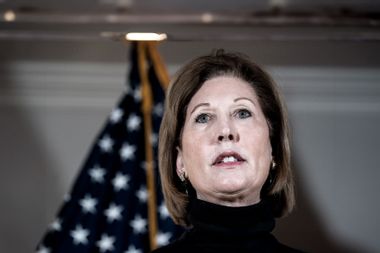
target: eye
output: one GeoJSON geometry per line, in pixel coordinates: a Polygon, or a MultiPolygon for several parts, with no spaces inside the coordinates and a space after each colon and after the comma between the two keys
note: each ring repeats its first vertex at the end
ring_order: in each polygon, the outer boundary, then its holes
{"type": "Polygon", "coordinates": [[[195,118],[195,122],[198,123],[202,123],[202,124],[206,123],[211,119],[211,115],[204,113],[203,113],[199,115],[195,118]]]}
{"type": "Polygon", "coordinates": [[[236,116],[241,119],[244,119],[252,116],[252,114],[249,110],[245,109],[241,109],[236,112],[236,116]]]}

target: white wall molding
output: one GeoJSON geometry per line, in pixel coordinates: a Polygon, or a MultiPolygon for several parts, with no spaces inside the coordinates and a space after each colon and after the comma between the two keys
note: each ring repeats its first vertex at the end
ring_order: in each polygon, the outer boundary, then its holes
{"type": "Polygon", "coordinates": [[[294,67],[290,68],[272,68],[271,72],[285,95],[289,110],[300,111],[345,112],[355,112],[366,111],[371,112],[376,111],[380,111],[380,73],[379,69],[342,68],[317,68],[294,67]]]}
{"type": "Polygon", "coordinates": [[[65,63],[59,62],[16,62],[9,64],[0,64],[0,104],[5,105],[24,106],[22,105],[35,106],[82,107],[112,107],[117,99],[126,90],[127,86],[125,85],[127,66],[126,64],[110,63],[98,64],[100,63],[78,62],[69,62],[65,63]]]}
{"type": "MultiPolygon", "coordinates": [[[[122,63],[64,62],[14,62],[0,64],[0,105],[27,106],[111,108],[126,89],[125,84],[129,65],[122,63]]],[[[269,67],[268,69],[282,89],[285,95],[290,110],[313,111],[380,111],[380,73],[379,69],[341,68],[321,68],[298,67],[269,67]]],[[[174,73],[178,66],[169,64],[169,72],[174,73]]]]}

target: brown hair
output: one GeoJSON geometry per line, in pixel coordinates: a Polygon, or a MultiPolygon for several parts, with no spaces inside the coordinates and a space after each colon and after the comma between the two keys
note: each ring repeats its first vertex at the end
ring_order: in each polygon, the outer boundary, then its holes
{"type": "Polygon", "coordinates": [[[189,225],[187,214],[188,197],[182,183],[176,173],[176,167],[177,147],[181,146],[181,135],[185,120],[187,107],[191,99],[205,81],[218,76],[231,76],[239,78],[250,84],[257,94],[261,108],[268,122],[272,152],[276,165],[275,169],[270,172],[271,181],[268,178],[261,191],[261,198],[270,198],[274,204],[273,209],[275,216],[279,217],[291,212],[295,202],[293,179],[290,164],[290,150],[288,121],[286,109],[277,86],[269,75],[259,66],[251,61],[245,56],[235,53],[228,53],[223,50],[216,50],[212,54],[194,59],[179,70],[171,83],[167,94],[164,114],[159,133],[159,166],[164,196],[167,207],[175,223],[185,226],[189,225]]]}

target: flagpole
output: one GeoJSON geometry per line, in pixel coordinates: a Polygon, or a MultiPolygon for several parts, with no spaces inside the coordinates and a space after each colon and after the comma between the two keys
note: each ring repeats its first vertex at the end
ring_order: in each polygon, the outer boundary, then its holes
{"type": "Polygon", "coordinates": [[[152,123],[151,119],[152,103],[152,90],[151,92],[148,76],[146,62],[146,56],[147,42],[137,42],[138,56],[138,61],[139,73],[141,82],[142,102],[142,107],[144,122],[145,149],[146,159],[147,188],[148,190],[148,219],[149,233],[150,249],[152,250],[156,248],[157,222],[156,202],[155,189],[155,178],[153,164],[154,159],[153,156],[153,150],[151,144],[152,123]]]}
{"type": "Polygon", "coordinates": [[[148,46],[150,57],[152,60],[153,66],[155,70],[155,73],[157,73],[157,76],[160,82],[161,87],[165,90],[167,89],[170,80],[168,72],[166,68],[160,55],[157,50],[157,43],[159,42],[153,42],[149,43],[148,42],[148,46]]]}

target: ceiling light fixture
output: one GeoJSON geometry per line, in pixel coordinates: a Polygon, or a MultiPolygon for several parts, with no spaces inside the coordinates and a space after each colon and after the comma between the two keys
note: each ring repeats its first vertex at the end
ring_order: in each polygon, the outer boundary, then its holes
{"type": "Polygon", "coordinates": [[[16,17],[16,15],[14,11],[10,10],[8,11],[6,11],[3,16],[4,20],[8,22],[12,22],[15,21],[16,17]]]}
{"type": "Polygon", "coordinates": [[[131,41],[161,41],[167,39],[167,34],[163,33],[127,33],[125,36],[126,40],[131,41]]]}

